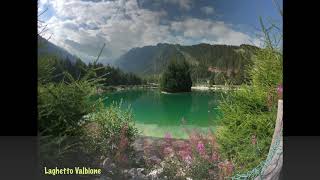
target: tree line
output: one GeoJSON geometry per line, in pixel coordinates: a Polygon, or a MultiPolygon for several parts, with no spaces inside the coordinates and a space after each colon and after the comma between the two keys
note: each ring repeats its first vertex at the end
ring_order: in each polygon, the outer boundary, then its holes
{"type": "Polygon", "coordinates": [[[64,75],[66,71],[75,79],[80,79],[86,75],[87,70],[91,68],[97,69],[94,75],[90,76],[100,77],[104,77],[102,82],[99,82],[105,86],[128,85],[139,85],[143,82],[141,78],[136,75],[132,73],[126,73],[117,68],[107,65],[100,63],[93,64],[93,63],[86,64],[78,58],[75,62],[72,62],[68,59],[61,59],[55,56],[43,56],[39,58],[39,63],[47,64],[51,64],[54,68],[51,77],[51,81],[56,82],[67,81],[64,75]]]}

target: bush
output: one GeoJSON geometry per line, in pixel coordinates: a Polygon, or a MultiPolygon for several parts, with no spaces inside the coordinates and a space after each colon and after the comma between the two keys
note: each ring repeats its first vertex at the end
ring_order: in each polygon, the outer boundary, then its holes
{"type": "Polygon", "coordinates": [[[217,139],[220,146],[220,149],[224,158],[232,159],[238,171],[243,172],[257,166],[260,162],[266,158],[270,146],[275,124],[277,109],[277,101],[278,99],[277,88],[282,82],[282,55],[278,52],[270,48],[266,48],[258,51],[257,58],[252,66],[249,70],[249,74],[251,79],[250,85],[242,85],[239,90],[229,93],[220,103],[219,108],[222,113],[221,126],[217,131],[217,139]]]}
{"type": "Polygon", "coordinates": [[[38,114],[39,130],[41,133],[41,135],[52,135],[57,136],[62,134],[72,136],[80,135],[81,134],[79,126],[79,122],[83,116],[87,114],[95,111],[95,102],[89,98],[95,93],[95,88],[89,83],[85,81],[75,81],[69,84],[61,83],[56,84],[52,83],[45,85],[38,85],[38,114]]]}
{"type": "Polygon", "coordinates": [[[95,86],[87,81],[81,81],[74,81],[68,84],[62,82],[60,83],[54,83],[38,84],[38,125],[40,149],[40,159],[44,166],[62,166],[86,165],[93,163],[91,157],[95,155],[82,153],[85,148],[83,143],[84,131],[81,122],[82,117],[86,114],[98,111],[101,105],[99,101],[92,101],[91,97],[95,92],[95,86]]]}
{"type": "Polygon", "coordinates": [[[113,104],[109,107],[94,113],[86,115],[82,121],[86,122],[85,128],[87,129],[87,133],[88,137],[92,141],[88,141],[90,147],[90,151],[98,152],[98,153],[113,159],[114,161],[119,162],[123,162],[123,160],[128,160],[132,149],[132,145],[138,133],[137,127],[135,129],[132,113],[129,107],[126,111],[121,110],[121,103],[119,104],[113,104]]]}

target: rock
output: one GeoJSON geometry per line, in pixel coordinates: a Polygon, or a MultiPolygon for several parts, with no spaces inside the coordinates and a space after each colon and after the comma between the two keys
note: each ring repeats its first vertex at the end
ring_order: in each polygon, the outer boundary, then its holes
{"type": "Polygon", "coordinates": [[[137,169],[133,168],[129,170],[128,173],[130,178],[134,178],[136,175],[136,170],[137,169]]]}
{"type": "Polygon", "coordinates": [[[165,167],[166,164],[165,161],[162,161],[160,164],[160,165],[162,168],[165,167]]]}
{"type": "Polygon", "coordinates": [[[137,168],[137,173],[140,174],[145,174],[142,172],[145,172],[145,169],[143,168],[137,168]]]}
{"type": "Polygon", "coordinates": [[[156,169],[150,172],[147,176],[148,177],[150,177],[152,179],[157,179],[159,175],[163,172],[163,168],[158,168],[160,169],[156,169]]]}
{"type": "Polygon", "coordinates": [[[184,169],[180,168],[177,173],[179,177],[180,176],[183,177],[187,174],[182,170],[184,169]]]}
{"type": "Polygon", "coordinates": [[[144,169],[145,168],[137,168],[137,177],[136,175],[137,179],[138,180],[139,179],[143,180],[144,179],[148,179],[144,173],[143,175],[144,169]]]}
{"type": "Polygon", "coordinates": [[[132,168],[128,170],[123,170],[123,175],[124,175],[126,179],[133,180],[146,180],[148,179],[145,174],[142,174],[146,171],[145,170],[144,168],[132,168]]]}
{"type": "Polygon", "coordinates": [[[114,172],[112,172],[116,167],[117,166],[113,163],[112,162],[109,158],[108,158],[104,159],[104,160],[101,165],[102,165],[102,167],[104,170],[105,171],[111,174],[114,172]]]}

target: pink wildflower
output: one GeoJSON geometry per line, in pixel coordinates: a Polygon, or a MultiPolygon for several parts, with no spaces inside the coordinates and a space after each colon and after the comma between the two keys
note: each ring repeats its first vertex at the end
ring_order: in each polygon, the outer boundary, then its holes
{"type": "Polygon", "coordinates": [[[172,137],[170,133],[166,133],[164,138],[166,142],[167,142],[171,141],[172,137]]]}
{"type": "Polygon", "coordinates": [[[172,137],[170,133],[166,133],[165,135],[165,139],[171,139],[172,137]]]}
{"type": "Polygon", "coordinates": [[[183,151],[179,151],[179,153],[180,157],[184,160],[190,157],[191,157],[191,152],[190,152],[186,150],[181,150],[183,151]]]}
{"type": "Polygon", "coordinates": [[[196,133],[194,132],[193,132],[189,134],[189,139],[190,143],[194,145],[197,144],[199,138],[198,137],[196,133]]]}
{"type": "Polygon", "coordinates": [[[185,162],[190,165],[192,163],[192,159],[191,152],[187,150],[181,150],[183,151],[179,151],[178,153],[182,160],[185,162]]]}
{"type": "Polygon", "coordinates": [[[232,163],[229,161],[227,161],[226,164],[226,171],[228,175],[231,175],[234,167],[232,163]]]}
{"type": "Polygon", "coordinates": [[[200,154],[203,155],[205,154],[205,148],[203,143],[201,142],[200,141],[197,145],[197,149],[200,154]]]}
{"type": "Polygon", "coordinates": [[[217,161],[219,158],[218,154],[215,152],[213,152],[211,158],[212,161],[217,161]]]}
{"type": "Polygon", "coordinates": [[[172,142],[172,137],[170,133],[166,133],[164,137],[165,144],[163,145],[167,146],[171,146],[172,142]]]}

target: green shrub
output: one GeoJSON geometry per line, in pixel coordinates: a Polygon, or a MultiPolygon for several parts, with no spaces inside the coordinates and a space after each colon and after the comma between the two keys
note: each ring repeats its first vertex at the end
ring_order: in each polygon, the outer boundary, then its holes
{"type": "Polygon", "coordinates": [[[89,155],[82,152],[87,148],[83,146],[84,129],[81,127],[82,117],[86,114],[98,111],[101,105],[99,101],[92,101],[90,97],[95,93],[95,87],[90,82],[80,80],[82,81],[75,81],[68,84],[62,82],[60,83],[54,83],[38,84],[38,121],[40,161],[46,166],[73,166],[76,164],[80,166],[81,164],[86,165],[93,162],[90,158],[93,154],[89,155]]]}
{"type": "Polygon", "coordinates": [[[130,107],[126,110],[121,110],[121,104],[112,104],[110,107],[102,109],[100,111],[84,116],[83,121],[87,122],[86,127],[88,136],[93,140],[90,149],[97,151],[106,156],[112,157],[117,155],[117,153],[122,153],[121,155],[129,154],[130,153],[126,150],[130,150],[131,146],[135,139],[138,134],[138,131],[134,124],[132,113],[130,107]]]}
{"type": "Polygon", "coordinates": [[[240,90],[235,91],[224,97],[220,103],[219,108],[222,113],[221,125],[217,131],[217,138],[221,152],[224,158],[232,159],[235,164],[238,171],[242,172],[250,169],[258,165],[263,160],[266,158],[270,146],[275,124],[277,109],[277,88],[282,82],[282,54],[270,48],[265,48],[258,51],[257,58],[249,69],[250,79],[251,77],[250,85],[242,85],[240,90]]]}
{"type": "Polygon", "coordinates": [[[41,133],[41,135],[53,135],[57,136],[62,134],[71,136],[76,135],[80,135],[79,121],[81,120],[82,116],[95,111],[95,103],[89,98],[94,94],[95,90],[89,82],[83,81],[75,81],[69,84],[61,83],[56,84],[54,83],[50,83],[46,85],[38,85],[38,114],[39,130],[41,133]]]}

